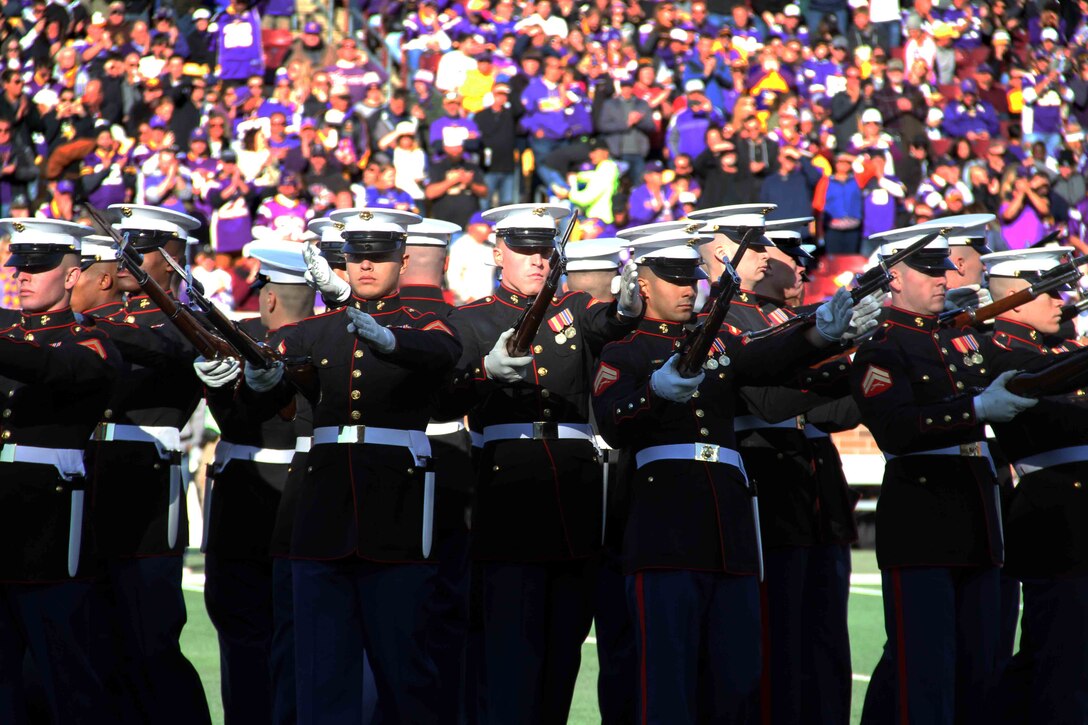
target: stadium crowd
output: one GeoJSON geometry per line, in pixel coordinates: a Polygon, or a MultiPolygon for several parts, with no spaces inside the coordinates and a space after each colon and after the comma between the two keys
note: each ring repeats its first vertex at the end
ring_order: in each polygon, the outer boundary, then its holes
{"type": "MultiPolygon", "coordinates": [[[[256,272],[239,251],[253,237],[302,238],[307,219],[350,205],[409,209],[466,227],[466,240],[453,246],[449,286],[456,301],[474,300],[491,288],[477,266],[489,229],[477,212],[494,204],[568,198],[586,217],[576,237],[606,236],[627,226],[680,218],[693,209],[759,200],[777,203],[776,218],[816,215],[805,239],[830,254],[869,254],[862,241],[873,233],[934,216],[979,211],[998,214],[997,247],[1019,248],[1055,227],[1067,227],[1071,244],[1082,247],[1085,188],[1084,124],[1088,122],[1087,3],[916,1],[812,0],[807,4],[698,0],[688,3],[598,0],[353,2],[341,28],[330,29],[286,0],[205,4],[142,0],[96,4],[6,1],[0,105],[0,215],[80,219],[80,203],[144,202],[185,211],[209,221],[196,264],[227,308],[256,309],[246,283],[256,272]]],[[[4,276],[4,307],[16,306],[10,277],[4,276]]]]}

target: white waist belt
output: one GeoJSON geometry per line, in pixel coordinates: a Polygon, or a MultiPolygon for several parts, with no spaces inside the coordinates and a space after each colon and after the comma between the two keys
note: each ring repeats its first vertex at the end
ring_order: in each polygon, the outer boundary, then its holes
{"type": "Polygon", "coordinates": [[[430,443],[423,430],[392,429],[360,425],[339,427],[333,426],[315,428],[313,434],[313,445],[332,444],[370,444],[403,447],[409,449],[417,459],[429,459],[431,454],[430,443]]]}
{"type": "Polygon", "coordinates": [[[810,424],[806,424],[804,430],[805,437],[809,439],[814,439],[829,438],[831,435],[823,431],[810,424]]]}
{"type": "Polygon", "coordinates": [[[301,436],[296,438],[296,442],[294,450],[296,452],[300,452],[304,453],[310,451],[312,444],[312,438],[309,436],[301,436]]]}
{"type": "Polygon", "coordinates": [[[640,450],[636,455],[636,463],[639,468],[656,461],[665,460],[687,460],[727,464],[739,469],[747,478],[743,462],[739,453],[735,450],[714,444],[692,443],[653,446],[640,450]]]}
{"type": "Polygon", "coordinates": [[[50,465],[56,468],[61,477],[66,480],[86,475],[82,450],[49,448],[29,446],[18,444],[4,444],[0,451],[0,463],[25,463],[45,465],[50,465]]]}
{"type": "Polygon", "coordinates": [[[441,423],[435,422],[429,423],[425,431],[427,436],[437,436],[453,434],[463,431],[465,427],[463,422],[459,420],[441,423]]]}
{"type": "Polygon", "coordinates": [[[141,426],[100,422],[92,435],[92,440],[104,442],[122,441],[152,443],[159,449],[160,454],[165,456],[166,452],[180,452],[182,449],[179,429],[167,426],[141,426]]]}
{"type": "Polygon", "coordinates": [[[776,423],[772,423],[751,415],[739,416],[734,419],[734,432],[741,432],[764,428],[787,429],[800,430],[804,428],[803,418],[799,416],[787,419],[776,423]]]}
{"type": "Polygon", "coordinates": [[[1065,464],[1088,461],[1088,444],[1057,449],[1026,457],[1012,463],[1018,475],[1023,476],[1047,468],[1065,464]]]}
{"type": "Polygon", "coordinates": [[[503,424],[484,427],[483,433],[483,445],[495,441],[517,439],[536,440],[573,439],[594,442],[594,433],[592,427],[587,424],[570,424],[543,422],[534,422],[521,424],[503,424]]]}
{"type": "Polygon", "coordinates": [[[214,464],[216,470],[222,470],[230,461],[239,460],[259,463],[285,465],[290,464],[295,453],[295,449],[280,449],[260,448],[253,446],[234,444],[221,439],[216,446],[214,464]]]}
{"type": "Polygon", "coordinates": [[[987,461],[992,471],[996,474],[996,470],[986,442],[976,442],[949,447],[908,453],[897,455],[884,453],[884,457],[888,461],[905,456],[938,455],[983,458],[987,461]]]}

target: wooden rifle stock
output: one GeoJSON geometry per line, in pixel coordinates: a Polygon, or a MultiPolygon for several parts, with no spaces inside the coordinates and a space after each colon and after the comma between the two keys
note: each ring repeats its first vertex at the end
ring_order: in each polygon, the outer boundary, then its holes
{"type": "Polygon", "coordinates": [[[569,222],[558,247],[554,249],[549,259],[550,269],[542,289],[529,302],[514,326],[514,333],[507,342],[507,353],[513,357],[522,357],[527,355],[538,330],[543,322],[549,306],[558,288],[564,269],[564,259],[562,251],[565,247],[577,222],[578,212],[572,210],[569,222]]]}
{"type": "Polygon", "coordinates": [[[1063,305],[1061,313],[1061,322],[1067,322],[1074,319],[1088,309],[1088,295],[1082,299],[1074,302],[1070,302],[1063,305]]]}
{"type": "Polygon", "coordinates": [[[236,355],[232,346],[223,339],[211,332],[193,314],[189,309],[170,296],[141,266],[143,258],[122,235],[115,230],[110,223],[93,205],[87,204],[86,209],[91,217],[118,245],[118,267],[126,269],[134,278],[142,291],[158,307],[185,338],[195,347],[199,354],[209,360],[236,355]]]}
{"type": "Polygon", "coordinates": [[[747,228],[733,258],[723,271],[718,281],[718,293],[712,301],[711,306],[702,322],[679,343],[677,369],[681,376],[688,378],[697,377],[722,327],[732,299],[740,287],[740,280],[735,271],[737,265],[752,242],[762,237],[763,228],[747,228]]]}

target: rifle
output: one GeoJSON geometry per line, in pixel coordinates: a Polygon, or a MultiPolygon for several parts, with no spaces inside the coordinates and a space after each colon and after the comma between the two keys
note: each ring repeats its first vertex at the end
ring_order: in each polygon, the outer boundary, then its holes
{"type": "Polygon", "coordinates": [[[1009,379],[1006,389],[1017,395],[1036,398],[1041,396],[1062,394],[1077,388],[1084,381],[1077,379],[1088,371],[1088,348],[1082,348],[1072,352],[1055,356],[1054,362],[1039,370],[1031,372],[1022,372],[1009,379]]]}
{"type": "Polygon", "coordinates": [[[718,291],[712,302],[703,321],[677,343],[678,362],[677,369],[682,377],[693,378],[699,374],[725,319],[732,299],[740,287],[740,279],[735,270],[751,243],[762,238],[763,229],[759,227],[750,227],[745,230],[736,252],[731,261],[727,263],[717,283],[718,291]]]}
{"type": "Polygon", "coordinates": [[[994,318],[1039,296],[1069,284],[1075,284],[1081,276],[1080,267],[1088,262],[1088,256],[1083,256],[1054,267],[1040,274],[1039,280],[1025,288],[982,307],[953,310],[942,313],[939,318],[940,326],[961,328],[975,325],[994,318]]]}
{"type": "Polygon", "coordinates": [[[183,269],[171,256],[160,250],[164,258],[177,274],[185,280],[189,297],[195,302],[218,333],[236,352],[235,356],[244,359],[247,364],[259,369],[268,369],[279,363],[283,363],[285,376],[299,392],[306,394],[316,390],[317,382],[312,362],[308,356],[284,356],[264,343],[256,340],[229,318],[205,296],[202,283],[195,279],[190,268],[183,269]]]}
{"type": "Polygon", "coordinates": [[[1062,308],[1060,322],[1066,322],[1072,320],[1088,309],[1088,296],[1077,301],[1066,303],[1062,308]]]}
{"type": "Polygon", "coordinates": [[[513,357],[522,357],[527,355],[554,295],[558,289],[565,266],[564,249],[577,222],[578,211],[572,210],[568,225],[558,246],[554,248],[549,259],[550,269],[543,286],[536,296],[530,299],[514,326],[514,333],[507,342],[507,352],[513,357]]]}
{"type": "Polygon", "coordinates": [[[159,308],[186,339],[195,347],[199,354],[209,360],[237,355],[233,347],[225,340],[208,330],[200,320],[186,307],[170,296],[142,267],[143,255],[138,252],[129,241],[127,232],[123,235],[114,229],[99,210],[87,203],[86,208],[88,213],[97,225],[102,228],[119,245],[118,269],[125,269],[131,274],[141,289],[159,308]]]}
{"type": "MultiPolygon", "coordinates": [[[[915,242],[885,259],[877,255],[878,262],[876,266],[855,276],[854,286],[850,291],[852,304],[856,305],[864,298],[880,290],[888,291],[891,279],[890,269],[923,249],[944,231],[939,229],[924,236],[915,242]]],[[[762,330],[745,332],[745,336],[752,341],[773,335],[802,324],[815,324],[815,310],[792,317],[777,325],[762,330]]]]}

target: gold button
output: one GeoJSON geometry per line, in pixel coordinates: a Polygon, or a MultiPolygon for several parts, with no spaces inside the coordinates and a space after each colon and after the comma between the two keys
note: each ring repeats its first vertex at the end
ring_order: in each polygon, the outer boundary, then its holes
{"type": "Polygon", "coordinates": [[[82,327],[78,326],[75,326],[74,328],[74,332],[80,332],[82,331],[82,327]]]}
{"type": "Polygon", "coordinates": [[[6,440],[10,439],[11,435],[11,431],[6,430],[1,433],[0,434],[0,439],[6,440]]]}
{"type": "Polygon", "coordinates": [[[653,476],[649,476],[647,480],[648,483],[652,483],[654,481],[654,477],[653,476]]]}
{"type": "Polygon", "coordinates": [[[928,382],[930,380],[930,376],[928,374],[924,374],[922,377],[922,381],[924,382],[928,382]]]}
{"type": "Polygon", "coordinates": [[[5,409],[2,414],[4,418],[7,418],[11,416],[12,411],[9,409],[5,409]]]}
{"type": "Polygon", "coordinates": [[[924,484],[928,482],[927,481],[926,477],[921,477],[917,480],[920,484],[924,484]]]}
{"type": "Polygon", "coordinates": [[[702,409],[696,409],[695,411],[695,415],[700,418],[704,417],[705,413],[702,409]]]}
{"type": "Polygon", "coordinates": [[[34,337],[33,333],[27,333],[24,339],[28,341],[34,341],[35,337],[34,337]]]}
{"type": "Polygon", "coordinates": [[[692,395],[692,398],[699,398],[700,396],[700,391],[696,390],[692,395]]]}
{"type": "Polygon", "coordinates": [[[718,379],[724,379],[725,377],[725,373],[719,373],[718,377],[720,378],[718,379]]]}
{"type": "Polygon", "coordinates": [[[947,348],[942,347],[940,350],[942,354],[947,354],[948,352],[947,348]]]}
{"type": "Polygon", "coordinates": [[[64,491],[64,487],[59,485],[55,487],[55,491],[59,493],[63,493],[64,491]]]}
{"type": "Polygon", "coordinates": [[[1073,486],[1078,489],[1082,488],[1082,483],[1078,481],[1076,482],[1074,482],[1073,486]]]}
{"type": "Polygon", "coordinates": [[[577,350],[577,346],[574,344],[573,344],[569,347],[573,350],[577,350]]]}
{"type": "Polygon", "coordinates": [[[414,473],[414,468],[411,468],[411,467],[407,469],[407,474],[409,475],[413,475],[414,473]]]}
{"type": "Polygon", "coordinates": [[[541,354],[543,350],[543,346],[542,346],[538,344],[533,346],[533,352],[536,354],[541,354]]]}
{"type": "Polygon", "coordinates": [[[500,469],[501,468],[497,465],[494,465],[493,468],[493,472],[498,472],[500,469]]]}
{"type": "Polygon", "coordinates": [[[986,369],[983,368],[979,370],[979,372],[980,374],[985,375],[986,373],[986,369]]]}
{"type": "Polygon", "coordinates": [[[842,371],[846,369],[846,365],[844,364],[840,364],[839,366],[839,370],[842,371]]]}
{"type": "Polygon", "coordinates": [[[540,376],[545,376],[549,373],[546,367],[541,367],[537,369],[540,376]]]}
{"type": "Polygon", "coordinates": [[[542,389],[540,393],[540,394],[542,398],[547,399],[550,397],[550,391],[546,390],[547,389],[542,389]]]}
{"type": "Polygon", "coordinates": [[[965,386],[963,382],[961,381],[957,381],[956,384],[956,388],[959,390],[963,390],[965,386]]]}
{"type": "Polygon", "coordinates": [[[931,424],[933,423],[933,419],[931,418],[926,418],[925,421],[926,424],[931,424]]]}
{"type": "Polygon", "coordinates": [[[124,318],[125,323],[132,324],[135,322],[135,318],[133,315],[129,315],[124,318]]]}
{"type": "Polygon", "coordinates": [[[700,435],[704,436],[708,436],[709,432],[707,428],[700,428],[700,435]]]}
{"type": "Polygon", "coordinates": [[[353,390],[351,393],[351,397],[353,400],[357,400],[361,398],[361,392],[358,390],[353,390]]]}
{"type": "Polygon", "coordinates": [[[360,370],[353,370],[351,374],[353,378],[357,378],[361,377],[361,373],[362,374],[360,370]]]}
{"type": "Polygon", "coordinates": [[[551,410],[547,408],[543,409],[543,414],[546,418],[551,416],[551,410]]]}
{"type": "Polygon", "coordinates": [[[965,420],[969,420],[971,416],[969,412],[964,412],[961,417],[965,420]]]}
{"type": "Polygon", "coordinates": [[[321,365],[324,366],[328,365],[328,360],[327,358],[323,358],[320,362],[321,365]]]}
{"type": "Polygon", "coordinates": [[[355,350],[354,353],[354,357],[358,359],[358,358],[362,358],[364,354],[362,350],[355,350]]]}
{"type": "Polygon", "coordinates": [[[359,420],[361,417],[361,412],[356,410],[351,412],[351,419],[354,420],[359,420]]]}
{"type": "Polygon", "coordinates": [[[957,368],[954,364],[950,364],[947,369],[951,372],[956,372],[957,368]]]}
{"type": "Polygon", "coordinates": [[[947,422],[945,423],[951,422],[952,418],[950,415],[945,415],[944,418],[944,422],[947,422]]]}
{"type": "Polygon", "coordinates": [[[104,412],[104,417],[107,419],[111,418],[113,413],[112,409],[106,409],[104,412]]]}

